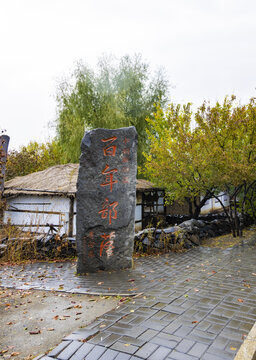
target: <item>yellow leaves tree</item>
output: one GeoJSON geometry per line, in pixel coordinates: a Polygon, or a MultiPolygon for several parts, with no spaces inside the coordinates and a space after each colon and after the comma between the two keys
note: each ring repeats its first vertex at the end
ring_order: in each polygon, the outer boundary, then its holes
{"type": "Polygon", "coordinates": [[[156,184],[166,188],[169,201],[187,202],[190,204],[191,216],[196,218],[199,214],[201,208],[209,198],[214,197],[220,202],[228,219],[234,236],[241,235],[242,223],[246,207],[250,202],[252,192],[256,185],[256,108],[255,99],[251,99],[248,105],[237,104],[234,95],[230,98],[225,98],[223,104],[217,103],[212,107],[204,104],[200,107],[195,115],[195,122],[194,127],[190,104],[183,106],[171,104],[166,111],[158,107],[153,119],[148,119],[150,130],[148,131],[150,147],[150,154],[145,154],[146,160],[144,172],[148,178],[156,184]],[[230,201],[229,209],[224,206],[219,195],[224,193],[228,194],[230,201]]]}

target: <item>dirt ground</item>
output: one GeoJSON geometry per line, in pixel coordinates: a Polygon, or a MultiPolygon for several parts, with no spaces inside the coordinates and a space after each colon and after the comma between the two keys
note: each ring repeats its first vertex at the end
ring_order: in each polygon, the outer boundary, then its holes
{"type": "Polygon", "coordinates": [[[207,247],[226,248],[245,244],[254,245],[256,244],[256,226],[254,225],[244,230],[243,231],[243,236],[241,237],[233,237],[232,234],[228,234],[217,237],[205,239],[201,241],[201,246],[207,247]]]}
{"type": "Polygon", "coordinates": [[[0,359],[24,359],[28,360],[38,355],[43,354],[59,344],[63,338],[81,327],[84,327],[90,323],[96,318],[116,307],[119,301],[117,298],[104,296],[93,296],[33,290],[28,291],[9,289],[0,289],[0,359]]]}

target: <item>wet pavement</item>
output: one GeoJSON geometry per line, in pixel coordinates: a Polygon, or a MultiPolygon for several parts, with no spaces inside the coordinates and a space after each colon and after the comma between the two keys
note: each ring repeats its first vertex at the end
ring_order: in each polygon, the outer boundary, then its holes
{"type": "Polygon", "coordinates": [[[39,357],[43,360],[58,359],[64,360],[103,359],[129,360],[142,359],[194,360],[198,359],[209,360],[233,359],[240,346],[256,320],[256,247],[241,246],[224,250],[213,248],[196,248],[185,253],[172,253],[160,256],[134,259],[134,269],[110,272],[101,272],[84,276],[75,276],[76,262],[50,263],[37,263],[26,265],[0,267],[0,283],[2,287],[14,287],[20,289],[30,289],[55,290],[75,293],[131,296],[128,301],[122,304],[119,308],[104,315],[85,328],[80,329],[68,336],[46,356],[39,357]]]}

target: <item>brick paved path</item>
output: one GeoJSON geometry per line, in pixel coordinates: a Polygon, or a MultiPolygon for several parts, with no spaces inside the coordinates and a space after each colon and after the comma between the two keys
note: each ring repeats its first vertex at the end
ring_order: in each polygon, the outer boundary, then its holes
{"type": "Polygon", "coordinates": [[[20,267],[0,268],[1,285],[6,287],[48,289],[85,293],[112,293],[132,295],[143,292],[140,296],[134,297],[114,311],[106,314],[85,328],[71,334],[46,356],[41,357],[41,360],[59,359],[64,360],[99,360],[133,360],[138,359],[163,360],[194,360],[198,359],[209,360],[233,359],[244,338],[248,333],[256,320],[256,247],[252,248],[245,246],[226,250],[197,248],[185,253],[143,258],[135,260],[135,268],[130,271],[91,274],[85,277],[75,277],[75,263],[34,264],[20,267]]]}

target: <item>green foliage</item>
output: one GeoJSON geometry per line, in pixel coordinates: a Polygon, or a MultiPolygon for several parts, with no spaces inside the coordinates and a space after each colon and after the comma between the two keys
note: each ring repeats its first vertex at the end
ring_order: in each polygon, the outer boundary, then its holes
{"type": "Polygon", "coordinates": [[[17,176],[21,176],[26,175],[30,173],[43,170],[51,166],[62,163],[62,158],[61,154],[60,149],[55,141],[39,144],[36,142],[30,142],[28,146],[21,147],[19,151],[15,150],[10,151],[8,155],[7,165],[6,170],[6,180],[9,180],[17,176]]]}
{"type": "Polygon", "coordinates": [[[70,80],[65,81],[60,84],[57,92],[58,114],[58,118],[56,122],[57,136],[59,144],[62,149],[65,162],[78,162],[80,154],[80,146],[82,138],[86,129],[99,128],[108,128],[112,129],[127,126],[135,126],[139,136],[138,153],[138,163],[141,164],[143,159],[142,152],[147,146],[147,137],[146,130],[147,126],[146,117],[151,117],[155,108],[155,103],[159,102],[163,107],[166,102],[166,96],[168,88],[168,83],[161,70],[154,77],[150,76],[148,64],[143,62],[140,55],[135,55],[133,58],[129,56],[123,56],[116,65],[110,58],[101,58],[98,64],[98,72],[94,72],[87,66],[81,62],[77,64],[70,80]]]}

